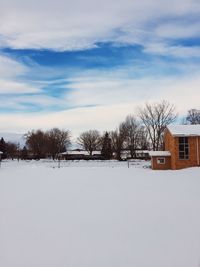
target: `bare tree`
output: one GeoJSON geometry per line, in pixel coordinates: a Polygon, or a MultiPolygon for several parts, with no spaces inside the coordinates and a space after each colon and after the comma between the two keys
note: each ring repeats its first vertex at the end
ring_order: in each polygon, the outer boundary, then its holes
{"type": "Polygon", "coordinates": [[[119,127],[119,128],[114,131],[113,131],[110,133],[112,146],[112,150],[116,153],[116,158],[119,160],[121,160],[121,153],[124,147],[124,145],[126,138],[126,128],[125,128],[123,123],[121,123],[119,127]]]}
{"type": "Polygon", "coordinates": [[[33,155],[33,157],[38,159],[43,158],[46,156],[47,150],[47,141],[48,139],[46,133],[41,130],[37,130],[37,131],[28,132],[25,136],[26,140],[26,144],[27,146],[30,150],[33,155]]]}
{"type": "Polygon", "coordinates": [[[6,145],[7,157],[12,159],[12,161],[15,157],[16,159],[18,155],[18,148],[17,144],[10,142],[6,143],[6,145]]]}
{"type": "Polygon", "coordinates": [[[28,156],[29,152],[28,150],[25,145],[21,150],[20,153],[20,158],[23,160],[27,160],[28,159],[29,155],[28,156]]]}
{"type": "Polygon", "coordinates": [[[55,159],[56,155],[57,155],[62,152],[65,152],[69,146],[70,144],[70,136],[69,131],[63,130],[61,130],[57,128],[54,128],[50,130],[46,133],[48,140],[48,145],[47,150],[50,155],[55,159]]]}
{"type": "Polygon", "coordinates": [[[137,149],[142,150],[147,150],[149,149],[148,134],[148,133],[145,127],[142,125],[141,127],[140,125],[137,131],[137,135],[136,144],[137,149]]]}
{"type": "Polygon", "coordinates": [[[186,118],[186,123],[189,124],[193,125],[198,124],[200,124],[200,110],[194,109],[192,109],[188,111],[186,118]]]}
{"type": "Polygon", "coordinates": [[[100,149],[101,140],[100,135],[100,133],[96,130],[91,130],[81,133],[77,140],[77,143],[84,149],[89,152],[90,155],[92,155],[92,152],[96,150],[100,149]]]}
{"type": "Polygon", "coordinates": [[[151,142],[152,148],[154,150],[159,150],[161,147],[164,130],[165,130],[166,126],[170,124],[176,120],[177,116],[177,114],[175,114],[175,109],[174,105],[172,105],[167,101],[164,100],[160,103],[149,104],[147,103],[144,108],[140,108],[139,111],[139,116],[145,126],[148,133],[149,138],[151,142]]]}
{"type": "Polygon", "coordinates": [[[125,135],[125,144],[126,148],[130,151],[131,157],[132,158],[136,157],[135,156],[135,152],[137,148],[137,142],[139,131],[138,133],[139,128],[139,124],[136,119],[133,115],[128,115],[125,120],[121,125],[122,129],[123,127],[123,132],[125,135]]]}

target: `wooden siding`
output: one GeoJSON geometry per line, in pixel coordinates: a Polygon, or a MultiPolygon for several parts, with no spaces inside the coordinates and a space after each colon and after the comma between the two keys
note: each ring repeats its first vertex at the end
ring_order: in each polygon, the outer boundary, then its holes
{"type": "Polygon", "coordinates": [[[151,165],[152,163],[152,169],[155,170],[166,170],[171,169],[171,157],[169,156],[152,156],[151,161],[152,161],[151,165]],[[165,163],[163,164],[158,164],[157,161],[159,158],[163,158],[165,159],[165,163]]]}
{"type": "Polygon", "coordinates": [[[198,154],[200,158],[200,137],[198,137],[188,136],[189,148],[189,159],[179,159],[179,137],[173,136],[172,135],[169,131],[168,128],[165,132],[164,138],[165,150],[170,151],[171,153],[171,168],[174,169],[181,169],[189,167],[199,166],[198,158],[198,154]],[[198,149],[197,146],[197,142],[198,144],[198,149]]]}

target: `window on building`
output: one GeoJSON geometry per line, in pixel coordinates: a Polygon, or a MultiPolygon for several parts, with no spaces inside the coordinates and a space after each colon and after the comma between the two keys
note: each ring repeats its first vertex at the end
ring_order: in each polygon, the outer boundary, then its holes
{"type": "Polygon", "coordinates": [[[165,158],[157,158],[157,164],[165,164],[165,158]]]}
{"type": "Polygon", "coordinates": [[[189,159],[189,148],[188,137],[179,137],[179,159],[189,159]]]}

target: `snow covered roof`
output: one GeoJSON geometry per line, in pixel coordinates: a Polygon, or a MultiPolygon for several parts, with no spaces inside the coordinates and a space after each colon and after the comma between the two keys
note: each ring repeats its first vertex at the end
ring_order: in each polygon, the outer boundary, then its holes
{"type": "Polygon", "coordinates": [[[149,151],[149,155],[152,156],[162,156],[160,157],[165,156],[171,156],[171,153],[168,151],[149,151]]]}
{"type": "Polygon", "coordinates": [[[200,136],[200,125],[171,125],[167,127],[169,131],[170,131],[173,136],[200,136]]]}
{"type": "Polygon", "coordinates": [[[0,154],[3,154],[2,150],[1,152],[0,150],[0,154]]]}
{"type": "MultiPolygon", "coordinates": [[[[65,152],[59,154],[64,155],[89,155],[89,152],[84,150],[78,150],[80,149],[76,150],[69,150],[65,152]]],[[[96,154],[100,155],[101,153],[101,151],[94,151],[93,150],[92,155],[98,155],[96,154]]]]}
{"type": "MultiPolygon", "coordinates": [[[[149,151],[147,150],[135,150],[136,155],[137,154],[144,153],[149,153],[149,151]]],[[[130,152],[130,150],[122,150],[121,154],[129,154],[130,152]]]]}
{"type": "Polygon", "coordinates": [[[80,150],[69,150],[60,154],[65,155],[88,155],[90,154],[86,151],[80,150]]]}

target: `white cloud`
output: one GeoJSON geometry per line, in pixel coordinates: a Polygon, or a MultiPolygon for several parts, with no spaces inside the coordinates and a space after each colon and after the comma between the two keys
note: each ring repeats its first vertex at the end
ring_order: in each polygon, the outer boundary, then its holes
{"type": "Polygon", "coordinates": [[[36,87],[34,87],[25,83],[18,82],[14,81],[6,80],[0,80],[0,94],[20,94],[35,93],[39,93],[40,91],[40,89],[36,87]]]}
{"type": "MultiPolygon", "coordinates": [[[[200,79],[199,76],[191,76],[179,79],[160,79],[154,80],[150,79],[144,80],[137,80],[130,82],[124,84],[124,91],[121,90],[115,97],[115,88],[117,87],[117,82],[113,83],[112,82],[104,84],[100,82],[100,85],[103,91],[103,95],[99,94],[99,88],[94,87],[94,81],[90,84],[94,91],[91,97],[91,90],[87,91],[89,87],[85,87],[85,97],[83,100],[86,104],[90,105],[90,97],[92,98],[92,102],[98,102],[99,106],[95,107],[81,107],[58,112],[38,113],[21,113],[13,115],[14,114],[1,114],[0,119],[1,131],[24,132],[29,130],[38,128],[47,129],[57,126],[63,128],[70,129],[73,135],[77,135],[82,131],[93,128],[96,128],[102,131],[115,129],[120,121],[124,119],[126,115],[136,112],[137,107],[142,105],[146,102],[153,102],[165,99],[176,105],[179,115],[185,115],[189,108],[195,108],[200,109],[199,98],[200,79]],[[110,85],[109,90],[106,91],[106,87],[108,90],[108,84],[110,85]],[[129,90],[125,88],[128,83],[129,90]]],[[[81,95],[78,94],[73,96],[74,97],[73,104],[81,102],[81,95]]],[[[122,80],[118,85],[122,87],[122,80]]],[[[44,96],[43,101],[46,101],[44,96]]],[[[82,91],[83,87],[79,90],[82,91]]]]}
{"type": "Polygon", "coordinates": [[[3,55],[0,55],[0,77],[1,79],[5,78],[14,78],[25,73],[26,73],[27,69],[24,65],[12,59],[7,56],[3,55]]]}
{"type": "Polygon", "coordinates": [[[144,50],[145,52],[153,54],[161,55],[172,56],[178,58],[188,59],[193,58],[200,57],[200,47],[198,46],[186,47],[179,45],[168,45],[164,43],[149,43],[144,50]]]}
{"type": "Polygon", "coordinates": [[[1,131],[18,132],[23,133],[28,131],[28,130],[40,128],[43,129],[48,129],[52,127],[59,127],[71,130],[73,134],[78,135],[81,131],[93,128],[96,128],[103,131],[106,130],[111,130],[117,127],[118,122],[122,120],[127,113],[129,113],[133,106],[131,105],[124,105],[116,105],[87,108],[80,108],[63,111],[60,112],[24,114],[25,113],[11,115],[7,114],[0,116],[1,131]]]}
{"type": "Polygon", "coordinates": [[[47,110],[56,108],[57,110],[58,108],[62,109],[67,106],[66,105],[66,101],[58,98],[43,94],[35,94],[31,95],[27,94],[28,95],[22,95],[18,93],[18,94],[13,95],[8,97],[7,95],[5,96],[1,96],[0,101],[0,105],[1,109],[12,110],[19,112],[29,113],[32,110],[43,110],[47,109],[47,110]]]}
{"type": "Polygon", "coordinates": [[[26,82],[20,80],[20,77],[24,75],[28,72],[28,68],[23,64],[16,61],[16,60],[12,59],[7,56],[3,55],[0,55],[0,94],[19,94],[36,93],[40,92],[40,87],[36,87],[26,82]]]}
{"type": "MultiPolygon", "coordinates": [[[[19,1],[8,0],[6,1],[0,0],[1,9],[0,10],[0,26],[1,44],[16,48],[50,48],[64,50],[87,48],[93,46],[96,41],[115,40],[119,39],[133,42],[143,37],[143,32],[149,30],[148,22],[168,16],[178,17],[191,15],[200,11],[200,5],[198,1],[194,0],[143,0],[142,2],[126,0],[107,0],[97,1],[87,0],[83,1],[79,0],[69,1],[60,0],[58,1],[36,0],[27,1],[23,0],[19,1]],[[125,34],[121,37],[115,34],[116,28],[125,34]]],[[[153,35],[161,35],[162,28],[152,32],[153,35]]],[[[171,26],[163,26],[166,33],[171,32],[171,26]]],[[[191,24],[189,31],[189,35],[196,32],[191,24]]]]}
{"type": "Polygon", "coordinates": [[[173,22],[164,23],[160,25],[159,24],[155,30],[155,34],[161,37],[173,39],[182,38],[186,38],[195,37],[200,35],[200,22],[192,23],[187,23],[183,21],[179,21],[181,22],[177,22],[171,23],[173,22]]]}
{"type": "MultiPolygon", "coordinates": [[[[142,76],[142,78],[131,78],[123,77],[123,75],[118,75],[118,72],[111,74],[105,74],[95,73],[91,76],[88,76],[71,79],[69,87],[72,89],[66,96],[66,100],[70,102],[72,106],[89,106],[96,105],[101,106],[106,105],[119,104],[140,103],[146,101],[153,101],[165,98],[170,99],[175,103],[179,103],[179,109],[182,102],[183,105],[181,109],[183,110],[184,105],[188,107],[188,103],[185,101],[189,96],[192,101],[191,101],[190,105],[197,106],[199,101],[196,97],[200,87],[199,71],[193,66],[189,64],[183,68],[187,69],[186,74],[170,76],[142,76]],[[184,100],[180,103],[180,96],[184,100]],[[173,94],[173,98],[169,97],[173,94]]],[[[131,72],[130,68],[127,72],[131,72]]]]}

